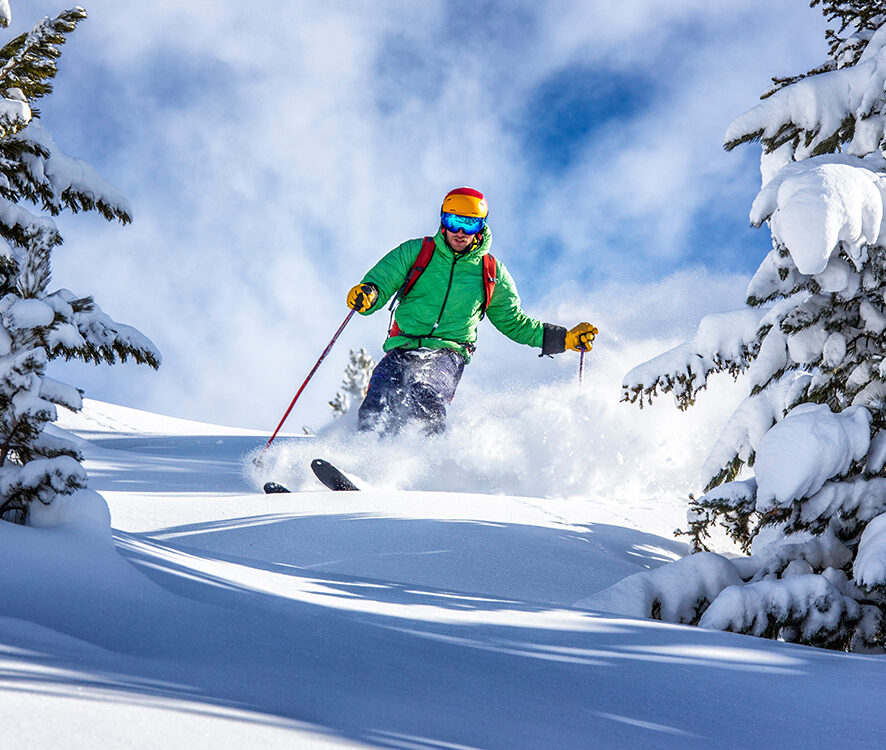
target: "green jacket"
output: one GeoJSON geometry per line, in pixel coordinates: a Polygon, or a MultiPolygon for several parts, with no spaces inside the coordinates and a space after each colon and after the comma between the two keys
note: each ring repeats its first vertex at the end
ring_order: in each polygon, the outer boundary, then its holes
{"type": "MultiPolygon", "coordinates": [[[[455,254],[446,243],[440,230],[434,237],[435,251],[427,267],[413,287],[396,308],[395,321],[403,335],[389,337],[382,348],[387,352],[395,348],[414,349],[419,347],[452,349],[460,353],[469,361],[477,335],[477,328],[485,298],[485,289],[482,277],[482,257],[490,251],[492,238],[488,226],[484,229],[482,242],[474,249],[462,254],[455,254]]],[[[497,329],[516,342],[535,347],[543,347],[546,325],[522,312],[514,282],[504,265],[497,260],[497,281],[486,315],[497,329]]],[[[378,288],[379,297],[375,304],[363,314],[370,314],[384,307],[403,285],[406,277],[421,249],[422,238],[407,241],[388,253],[366,274],[361,283],[372,283],[378,288]]]]}

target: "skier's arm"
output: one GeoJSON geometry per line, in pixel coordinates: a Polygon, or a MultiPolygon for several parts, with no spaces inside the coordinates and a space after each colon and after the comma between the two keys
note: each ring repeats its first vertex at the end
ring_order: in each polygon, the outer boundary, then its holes
{"type": "Polygon", "coordinates": [[[589,350],[597,329],[584,322],[569,330],[562,326],[535,320],[523,312],[513,279],[503,264],[498,261],[497,268],[497,281],[486,315],[497,329],[516,342],[541,348],[543,355],[562,353],[568,349],[578,350],[580,346],[589,350]]]}
{"type": "Polygon", "coordinates": [[[361,314],[370,314],[383,307],[388,301],[403,285],[407,275],[416,259],[421,248],[422,239],[406,241],[389,252],[378,261],[363,277],[361,284],[370,284],[378,291],[378,297],[367,310],[361,310],[361,314]]]}
{"type": "Polygon", "coordinates": [[[497,262],[497,281],[486,314],[491,323],[501,332],[509,338],[519,343],[535,347],[542,347],[549,336],[547,329],[549,325],[530,317],[522,310],[520,300],[513,279],[506,268],[501,262],[497,262]]]}

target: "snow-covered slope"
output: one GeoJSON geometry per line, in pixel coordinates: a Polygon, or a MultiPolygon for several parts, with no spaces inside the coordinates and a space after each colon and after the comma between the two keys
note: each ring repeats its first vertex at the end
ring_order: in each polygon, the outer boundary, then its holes
{"type": "Polygon", "coordinates": [[[231,427],[227,427],[151,413],[131,408],[90,399],[83,399],[84,409],[77,413],[66,410],[60,411],[58,425],[77,434],[94,434],[101,435],[127,433],[142,435],[173,435],[208,436],[215,435],[259,437],[263,434],[253,430],[231,427]]]}
{"type": "Polygon", "coordinates": [[[265,439],[212,428],[196,435],[177,429],[160,435],[155,417],[126,411],[124,431],[99,425],[117,410],[92,401],[78,426],[93,486],[108,500],[114,530],[84,519],[46,528],[0,526],[0,560],[5,575],[0,607],[0,699],[10,709],[0,727],[0,747],[169,747],[626,748],[877,747],[886,739],[879,689],[886,677],[886,659],[835,654],[729,634],[573,610],[572,604],[628,575],[681,555],[682,545],[643,526],[644,511],[632,507],[619,486],[594,490],[599,501],[382,489],[347,494],[308,490],[288,495],[258,495],[244,461],[265,439]]]}

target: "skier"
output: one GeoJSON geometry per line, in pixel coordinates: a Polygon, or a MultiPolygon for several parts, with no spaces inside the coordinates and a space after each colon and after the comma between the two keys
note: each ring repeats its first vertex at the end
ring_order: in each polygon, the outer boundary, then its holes
{"type": "Polygon", "coordinates": [[[408,240],[385,255],[347,295],[347,306],[365,315],[378,311],[394,296],[391,308],[397,305],[383,350],[387,353],[376,366],[358,416],[358,429],[394,434],[410,419],[422,423],[427,434],[436,434],[444,430],[447,404],[452,400],[465,367],[474,352],[478,323],[485,313],[496,328],[516,342],[539,348],[544,355],[591,349],[597,329],[585,321],[570,329],[533,319],[522,311],[514,282],[504,265],[489,255],[492,239],[487,223],[488,203],[481,192],[464,186],[449,192],[442,201],[440,226],[434,238],[408,240]]]}

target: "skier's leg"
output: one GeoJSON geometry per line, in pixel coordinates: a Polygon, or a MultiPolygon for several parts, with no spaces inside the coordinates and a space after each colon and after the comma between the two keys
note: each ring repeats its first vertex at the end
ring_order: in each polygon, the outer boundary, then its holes
{"type": "Polygon", "coordinates": [[[445,429],[446,415],[446,408],[454,396],[465,366],[465,358],[458,353],[448,349],[423,350],[423,356],[409,371],[407,389],[410,406],[410,416],[424,423],[427,434],[439,434],[445,429]]]}
{"type": "Polygon", "coordinates": [[[393,349],[382,358],[373,371],[367,393],[358,411],[358,431],[397,432],[400,426],[397,420],[392,418],[392,410],[402,398],[404,371],[404,351],[400,349],[393,349]]]}

